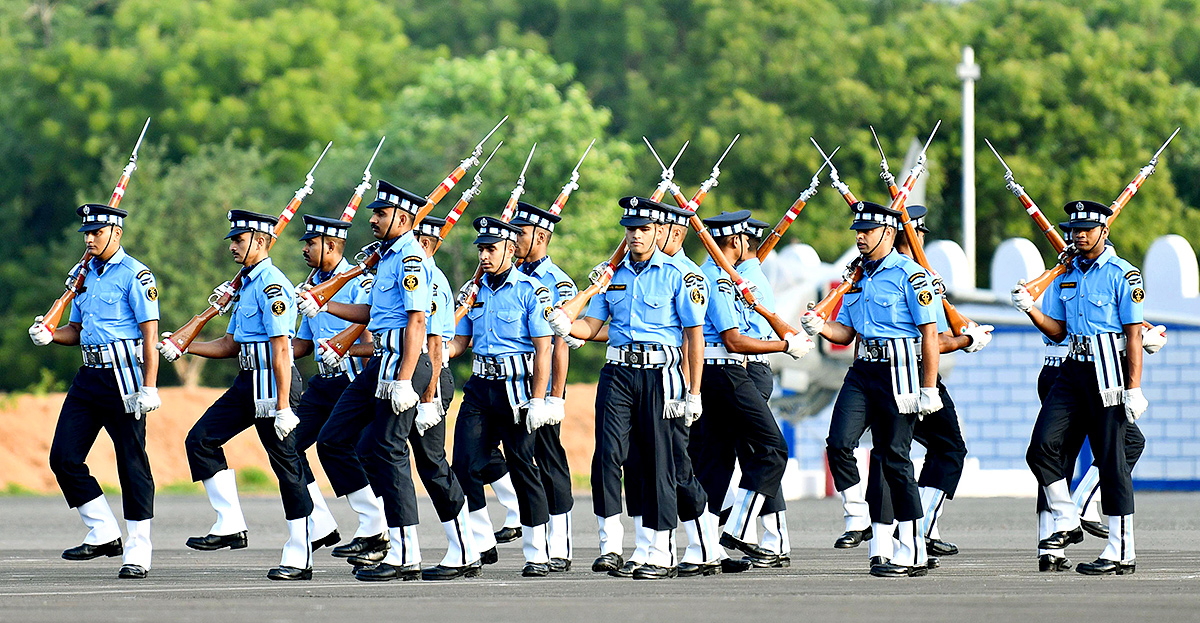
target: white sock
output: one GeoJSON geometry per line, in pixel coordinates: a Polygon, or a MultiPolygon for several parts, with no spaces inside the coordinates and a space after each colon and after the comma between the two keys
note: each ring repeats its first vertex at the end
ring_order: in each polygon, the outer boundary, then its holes
{"type": "Polygon", "coordinates": [[[640,515],[633,517],[635,537],[635,549],[629,560],[634,561],[640,564],[646,564],[649,560],[651,544],[654,535],[654,531],[650,530],[644,526],[643,517],[640,515]]]}
{"type": "Polygon", "coordinates": [[[520,526],[519,502],[510,476],[507,472],[506,474],[491,484],[490,485],[499,502],[506,510],[506,515],[504,527],[516,527],[520,526]]]}
{"type": "Polygon", "coordinates": [[[549,557],[570,560],[572,557],[572,541],[571,510],[566,513],[551,515],[548,528],[549,557]]]}
{"type": "Polygon", "coordinates": [[[756,543],[758,539],[755,521],[761,511],[762,506],[766,498],[760,493],[739,488],[736,494],[730,515],[725,526],[724,532],[746,543],[756,543]]]}
{"type": "Polygon", "coordinates": [[[658,530],[646,529],[649,537],[648,552],[646,563],[664,567],[673,567],[676,563],[674,535],[674,530],[658,530]]]}
{"type": "Polygon", "coordinates": [[[785,511],[781,510],[761,517],[763,529],[763,534],[760,546],[776,555],[790,555],[790,543],[788,538],[785,511]]]}
{"type": "Polygon", "coordinates": [[[473,535],[471,530],[467,506],[464,504],[455,518],[442,524],[447,537],[448,545],[446,553],[440,564],[447,567],[462,567],[479,562],[480,556],[475,544],[473,535]]]}
{"type": "Polygon", "coordinates": [[[892,523],[874,523],[871,525],[873,535],[868,544],[868,553],[869,557],[881,557],[887,560],[893,559],[895,548],[895,540],[893,537],[894,528],[896,524],[892,523]]]}
{"type": "Polygon", "coordinates": [[[101,495],[77,507],[79,513],[84,524],[90,529],[83,542],[89,545],[98,545],[107,543],[121,538],[121,529],[104,495],[101,495]]]}
{"type": "Polygon", "coordinates": [[[841,492],[843,503],[845,531],[862,531],[871,525],[869,506],[865,499],[865,484],[860,482],[841,492]]]}
{"type": "Polygon", "coordinates": [[[384,511],[381,499],[375,495],[369,485],[361,489],[350,493],[346,497],[349,506],[357,513],[359,521],[355,537],[367,537],[387,533],[388,529],[384,517],[384,511]]]}
{"type": "Polygon", "coordinates": [[[601,555],[610,553],[621,554],[623,550],[623,543],[624,529],[619,514],[608,517],[603,517],[597,516],[598,525],[599,547],[601,555]]]}
{"type": "Polygon", "coordinates": [[[329,508],[316,481],[308,484],[307,488],[313,503],[313,510],[309,517],[310,523],[309,530],[310,536],[316,540],[326,537],[337,529],[337,523],[329,508]]]}
{"type": "Polygon", "coordinates": [[[136,521],[130,520],[126,521],[128,536],[124,544],[123,564],[137,565],[147,570],[151,568],[152,545],[151,540],[151,519],[136,521]]]}
{"type": "Polygon", "coordinates": [[[209,533],[214,535],[223,536],[234,534],[248,530],[238,496],[235,472],[231,469],[225,469],[202,481],[208,496],[210,503],[217,514],[217,519],[210,529],[209,533]]]}
{"type": "Polygon", "coordinates": [[[287,521],[289,537],[283,548],[280,565],[301,569],[312,568],[312,553],[309,529],[309,517],[301,518],[287,521]]]}
{"type": "Polygon", "coordinates": [[[1074,503],[1071,498],[1067,481],[1063,479],[1044,487],[1044,492],[1055,522],[1055,531],[1070,531],[1080,527],[1079,516],[1074,503]]]}
{"type": "Polygon", "coordinates": [[[486,507],[477,510],[469,512],[468,525],[473,536],[476,547],[482,552],[490,550],[497,545],[491,520],[486,507]]]}
{"type": "Polygon", "coordinates": [[[1109,536],[1108,543],[1099,558],[1126,564],[1134,562],[1135,558],[1133,523],[1133,514],[1115,516],[1109,516],[1109,536]]]}
{"type": "Polygon", "coordinates": [[[406,526],[404,527],[389,527],[390,549],[382,562],[397,567],[406,566],[421,562],[421,554],[415,526],[406,526]]]}
{"type": "Polygon", "coordinates": [[[932,487],[919,487],[919,493],[924,514],[920,524],[920,533],[924,539],[938,538],[937,523],[944,508],[947,497],[946,493],[939,489],[932,487]]]}
{"type": "Polygon", "coordinates": [[[541,524],[537,526],[522,526],[523,544],[523,554],[527,563],[548,563],[550,558],[549,553],[549,545],[547,532],[548,524],[541,524]]]}
{"type": "Polygon", "coordinates": [[[919,535],[919,528],[916,521],[898,521],[899,544],[892,559],[892,563],[903,566],[926,566],[927,558],[924,538],[919,535]]]}

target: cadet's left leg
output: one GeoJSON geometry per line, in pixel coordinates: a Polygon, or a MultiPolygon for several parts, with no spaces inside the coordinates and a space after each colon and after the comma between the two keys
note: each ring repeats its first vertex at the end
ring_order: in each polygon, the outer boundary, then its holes
{"type": "Polygon", "coordinates": [[[278,480],[290,537],[284,547],[279,567],[299,570],[312,569],[312,540],[309,530],[309,518],[313,509],[313,502],[306,485],[302,467],[296,447],[294,431],[281,441],[275,432],[273,418],[255,418],[254,426],[267,454],[272,468],[278,480]]]}
{"type": "Polygon", "coordinates": [[[630,440],[639,447],[642,514],[644,527],[653,532],[647,563],[635,572],[635,578],[671,577],[676,563],[672,534],[678,523],[678,507],[676,473],[672,422],[663,418],[665,403],[663,369],[642,369],[633,371],[636,389],[630,440]]]}
{"type": "Polygon", "coordinates": [[[918,483],[924,516],[920,532],[922,536],[935,551],[929,553],[943,556],[957,554],[957,546],[941,540],[938,530],[938,522],[948,499],[952,499],[960,479],[967,451],[954,404],[940,379],[938,385],[944,408],[923,418],[916,423],[913,437],[928,450],[918,483]]]}
{"type": "Polygon", "coordinates": [[[565,450],[561,443],[561,424],[543,426],[536,431],[535,459],[541,470],[543,487],[546,493],[550,517],[548,530],[550,565],[550,571],[566,571],[569,567],[572,556],[571,529],[571,513],[573,506],[572,484],[570,470],[565,450]]]}

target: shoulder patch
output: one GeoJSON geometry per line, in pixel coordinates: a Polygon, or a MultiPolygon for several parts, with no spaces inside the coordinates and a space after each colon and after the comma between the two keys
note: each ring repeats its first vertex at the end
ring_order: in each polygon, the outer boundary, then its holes
{"type": "Polygon", "coordinates": [[[565,290],[573,290],[576,286],[570,281],[561,281],[555,284],[556,289],[561,292],[565,290]]]}
{"type": "Polygon", "coordinates": [[[927,290],[922,290],[918,295],[918,302],[923,306],[927,306],[931,304],[933,299],[932,293],[927,290]]]}
{"type": "Polygon", "coordinates": [[[925,272],[918,272],[911,275],[908,279],[914,290],[922,290],[928,286],[927,276],[925,272]]]}
{"type": "Polygon", "coordinates": [[[717,280],[717,291],[727,294],[733,294],[734,290],[734,285],[731,280],[723,278],[717,280]]]}
{"type": "Polygon", "coordinates": [[[622,291],[626,289],[626,284],[610,284],[606,290],[613,291],[622,291]]]}
{"type": "Polygon", "coordinates": [[[935,277],[931,282],[934,292],[940,295],[945,295],[946,289],[944,282],[940,277],[935,277]]]}
{"type": "Polygon", "coordinates": [[[276,316],[281,316],[286,312],[287,306],[285,302],[280,300],[278,300],[271,304],[271,309],[272,313],[276,316]]]}
{"type": "Polygon", "coordinates": [[[419,279],[414,275],[409,274],[405,276],[402,281],[403,286],[406,290],[410,291],[414,291],[419,285],[419,279]]]}
{"type": "Polygon", "coordinates": [[[689,297],[692,302],[697,305],[701,305],[705,303],[705,297],[703,293],[699,287],[695,287],[691,289],[689,297]]]}
{"type": "Polygon", "coordinates": [[[152,284],[154,280],[153,275],[149,269],[144,269],[139,272],[136,275],[137,280],[144,286],[148,286],[152,284]]]}
{"type": "Polygon", "coordinates": [[[285,294],[285,290],[283,286],[279,284],[271,284],[266,286],[263,291],[267,298],[276,298],[285,294]]]}
{"type": "Polygon", "coordinates": [[[158,296],[158,291],[156,287],[152,286],[146,290],[146,296],[148,300],[153,301],[157,300],[158,296]]]}
{"type": "Polygon", "coordinates": [[[1141,287],[1137,287],[1132,290],[1131,294],[1131,298],[1134,303],[1141,303],[1144,299],[1144,291],[1141,287]]]}
{"type": "Polygon", "coordinates": [[[689,272],[684,277],[684,284],[689,287],[696,286],[704,282],[705,278],[702,274],[694,272],[689,272]]]}
{"type": "Polygon", "coordinates": [[[552,297],[549,288],[542,286],[535,289],[535,295],[539,302],[545,305],[552,303],[552,297]]]}
{"type": "Polygon", "coordinates": [[[1137,288],[1143,284],[1143,280],[1141,275],[1138,270],[1131,270],[1125,274],[1125,278],[1130,286],[1137,288]]]}
{"type": "Polygon", "coordinates": [[[418,272],[423,270],[423,259],[415,255],[405,257],[402,261],[405,272],[418,272]]]}
{"type": "Polygon", "coordinates": [[[431,306],[430,315],[436,314],[438,310],[438,307],[436,299],[432,299],[431,302],[431,306]]]}

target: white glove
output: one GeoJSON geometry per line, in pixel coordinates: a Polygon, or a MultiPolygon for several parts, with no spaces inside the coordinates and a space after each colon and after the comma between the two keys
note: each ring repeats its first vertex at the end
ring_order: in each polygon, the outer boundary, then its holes
{"type": "Polygon", "coordinates": [[[435,426],[442,420],[441,410],[441,406],[439,402],[424,402],[417,405],[417,411],[415,420],[415,424],[418,434],[422,436],[426,430],[435,426]]]}
{"type": "Polygon", "coordinates": [[[29,327],[29,337],[36,346],[44,346],[50,343],[53,337],[53,333],[47,324],[42,323],[44,316],[40,315],[35,317],[35,322],[29,327]]]}
{"type": "Polygon", "coordinates": [[[318,338],[317,345],[318,356],[321,358],[322,362],[331,367],[339,367],[345,356],[340,354],[329,344],[329,338],[318,338]]]}
{"type": "Polygon", "coordinates": [[[526,404],[526,427],[528,433],[533,433],[533,431],[549,423],[553,417],[544,399],[540,398],[532,398],[526,404]]]}
{"type": "Polygon", "coordinates": [[[664,407],[663,419],[674,419],[685,416],[686,411],[686,403],[682,400],[666,400],[664,407]]]}
{"type": "Polygon", "coordinates": [[[321,304],[317,300],[308,290],[312,287],[308,284],[303,284],[296,288],[295,294],[297,302],[297,309],[306,316],[310,318],[314,318],[321,312],[327,309],[328,304],[321,304]]]}
{"type": "Polygon", "coordinates": [[[547,424],[554,425],[559,425],[565,418],[565,399],[549,396],[545,400],[547,410],[550,416],[550,420],[547,424]]]}
{"type": "Polygon", "coordinates": [[[972,353],[980,351],[990,343],[994,326],[990,325],[982,325],[972,324],[963,331],[963,334],[968,336],[971,341],[963,350],[968,353],[972,353]]]}
{"type": "Polygon", "coordinates": [[[685,426],[689,427],[699,419],[703,412],[702,399],[700,394],[694,394],[688,393],[685,397],[685,409],[684,422],[685,426]]]}
{"type": "Polygon", "coordinates": [[[227,281],[215,287],[209,298],[210,305],[217,309],[218,313],[223,315],[228,312],[232,305],[236,293],[233,288],[231,282],[227,281]],[[229,296],[227,301],[223,306],[217,302],[224,296],[229,296]]]}
{"type": "Polygon", "coordinates": [[[1019,283],[1011,292],[1011,298],[1013,306],[1020,311],[1027,313],[1034,308],[1034,299],[1023,283],[1019,283]]]}
{"type": "Polygon", "coordinates": [[[797,360],[815,348],[815,344],[807,335],[793,334],[789,334],[784,341],[788,344],[785,353],[797,360]]]}
{"type": "Polygon", "coordinates": [[[390,399],[393,411],[398,415],[416,406],[419,402],[419,396],[414,389],[411,380],[400,380],[393,385],[390,399]]]}
{"type": "Polygon", "coordinates": [[[181,351],[175,343],[169,339],[173,333],[165,332],[161,334],[163,339],[156,345],[156,348],[167,362],[173,362],[179,359],[186,350],[181,351]]]}
{"type": "Polygon", "coordinates": [[[572,321],[561,308],[556,307],[552,309],[551,313],[547,319],[550,326],[556,335],[565,339],[570,335],[572,321]]]}
{"type": "MultiPolygon", "coordinates": [[[[596,265],[589,273],[589,282],[593,284],[600,284],[603,277],[609,266],[609,262],[605,261],[596,265]]],[[[599,291],[602,293],[607,289],[607,285],[599,291]]]]}
{"type": "Polygon", "coordinates": [[[478,292],[478,287],[474,280],[470,280],[459,289],[456,302],[459,307],[465,305],[468,300],[476,296],[478,292]]]}
{"type": "Polygon", "coordinates": [[[278,438],[282,441],[296,428],[300,421],[290,407],[280,410],[276,410],[276,414],[274,420],[274,428],[278,438]]]}
{"type": "Polygon", "coordinates": [[[1129,423],[1134,423],[1140,416],[1144,414],[1148,407],[1148,401],[1146,400],[1140,387],[1125,390],[1123,395],[1124,399],[1125,411],[1126,417],[1129,423]]]}
{"type": "Polygon", "coordinates": [[[134,414],[135,420],[140,420],[142,416],[161,407],[161,401],[156,387],[142,386],[137,397],[137,404],[134,414]]]}
{"type": "Polygon", "coordinates": [[[1149,354],[1154,354],[1164,346],[1167,342],[1166,327],[1162,325],[1157,325],[1151,328],[1147,328],[1143,327],[1142,340],[1142,348],[1149,354]]]}
{"type": "Polygon", "coordinates": [[[918,418],[922,420],[924,416],[941,410],[944,407],[938,387],[922,387],[920,391],[918,418]]]}
{"type": "Polygon", "coordinates": [[[818,336],[825,327],[826,320],[811,310],[804,313],[801,317],[801,322],[803,330],[810,336],[818,336]]]}
{"type": "Polygon", "coordinates": [[[568,347],[574,350],[579,348],[584,345],[586,341],[575,337],[568,334],[568,335],[563,338],[568,347]]]}

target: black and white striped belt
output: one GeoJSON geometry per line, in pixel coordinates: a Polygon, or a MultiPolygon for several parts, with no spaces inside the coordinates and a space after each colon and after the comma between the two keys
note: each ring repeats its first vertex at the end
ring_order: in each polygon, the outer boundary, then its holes
{"type": "MultiPolygon", "coordinates": [[[[864,339],[859,341],[858,353],[857,358],[867,362],[881,362],[885,363],[890,361],[890,348],[892,340],[884,338],[882,339],[864,339]]],[[[919,361],[921,357],[920,342],[920,338],[905,338],[912,342],[917,347],[916,352],[919,361]]]]}
{"type": "Polygon", "coordinates": [[[92,368],[112,368],[114,364],[111,353],[107,345],[81,345],[81,349],[84,366],[92,368]]]}
{"type": "Polygon", "coordinates": [[[474,355],[472,362],[472,374],[488,380],[500,380],[507,379],[527,371],[527,363],[526,358],[531,355],[517,354],[505,356],[490,356],[474,355]]]}
{"type": "Polygon", "coordinates": [[[262,369],[270,366],[270,342],[248,342],[240,345],[238,357],[239,367],[242,371],[250,371],[262,369]]]}
{"type": "Polygon", "coordinates": [[[606,360],[615,365],[636,368],[663,368],[667,362],[667,353],[664,345],[637,343],[619,347],[609,346],[606,350],[606,360]]]}
{"type": "MultiPolygon", "coordinates": [[[[1087,336],[1073,334],[1068,336],[1068,341],[1067,346],[1069,350],[1068,358],[1083,362],[1095,362],[1095,353],[1093,352],[1091,339],[1087,336]]],[[[1126,339],[1124,335],[1120,333],[1117,337],[1118,350],[1122,353],[1126,352],[1126,339]]]]}

